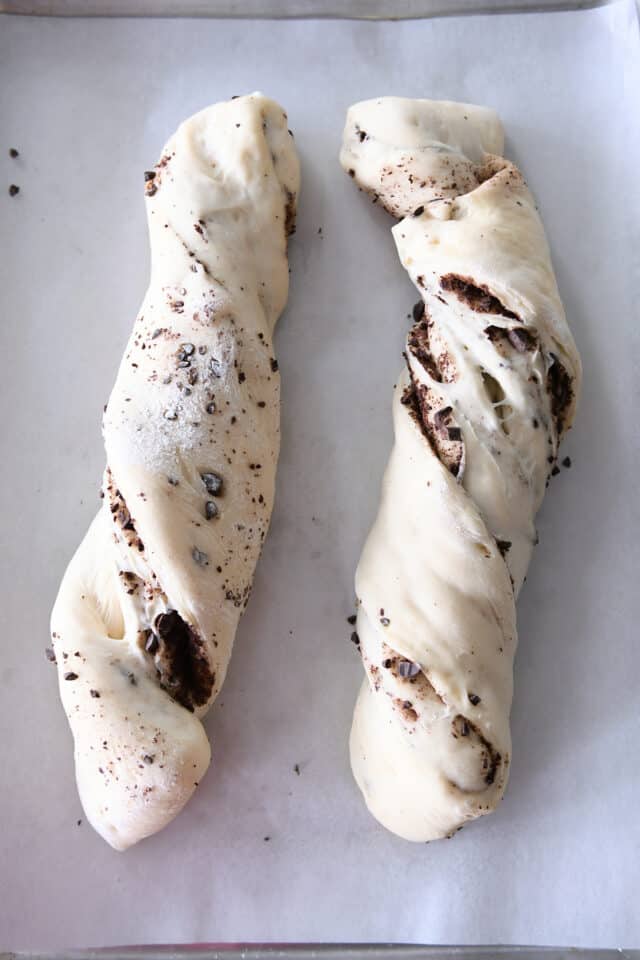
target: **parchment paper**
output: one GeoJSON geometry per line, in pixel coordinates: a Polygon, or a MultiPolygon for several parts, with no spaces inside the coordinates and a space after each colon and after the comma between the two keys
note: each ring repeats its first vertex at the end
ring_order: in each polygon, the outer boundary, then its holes
{"type": "Polygon", "coordinates": [[[639,868],[640,842],[640,647],[637,622],[638,538],[638,309],[639,260],[638,27],[631,2],[592,11],[398,23],[0,20],[2,231],[0,354],[2,678],[0,757],[1,854],[0,939],[5,947],[237,940],[396,941],[632,946],[640,944],[639,868]],[[386,833],[368,815],[348,770],[347,738],[361,667],[349,639],[354,566],[374,512],[391,439],[390,400],[414,293],[396,257],[385,213],[369,204],[340,171],[336,159],[346,107],[355,100],[390,93],[472,101],[497,107],[508,132],[508,153],[522,166],[540,202],[567,311],[584,361],[584,392],[578,422],[564,446],[574,465],[554,479],[539,519],[540,541],[520,603],[511,784],[499,812],[465,829],[451,841],[413,846],[386,833]],[[298,232],[291,246],[292,291],[277,339],[283,387],[282,452],[274,519],[223,693],[207,721],[215,762],[189,807],[169,829],[123,855],[112,852],[84,821],[73,779],[72,742],[46,657],[49,612],[64,568],[94,513],[103,462],[99,418],[148,277],[142,175],[179,121],[211,102],[257,88],[287,107],[304,165],[298,232]]]}

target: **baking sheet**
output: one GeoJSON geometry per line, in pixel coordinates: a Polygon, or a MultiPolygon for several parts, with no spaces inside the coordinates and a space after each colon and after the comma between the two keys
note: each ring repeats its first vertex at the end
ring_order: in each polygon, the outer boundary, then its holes
{"type": "Polygon", "coordinates": [[[640,783],[636,582],[638,567],[637,408],[639,240],[638,31],[631,2],[590,11],[397,23],[0,20],[0,106],[1,351],[0,575],[3,611],[1,728],[0,940],[12,948],[211,941],[370,941],[640,945],[638,792],[640,783]],[[553,481],[539,519],[540,541],[520,603],[511,785],[499,811],[446,842],[413,846],[388,834],[369,817],[350,776],[346,739],[362,666],[348,638],[354,568],[374,510],[391,439],[390,400],[414,293],[397,260],[386,215],[358,194],[336,160],[345,108],[356,99],[389,93],[469,100],[497,107],[507,128],[509,155],[521,164],[540,202],[567,311],[583,358],[585,388],[578,420],[564,447],[574,464],[553,481]],[[304,165],[298,232],[291,247],[292,291],[276,340],[283,384],[283,442],[274,520],[223,692],[206,723],[215,752],[212,767],[188,808],[169,829],[122,855],[111,851],[85,823],[73,782],[71,737],[58,698],[53,668],[45,661],[49,613],[63,569],[94,514],[103,463],[99,419],[144,288],[148,265],[141,177],[177,123],[209,102],[260,88],[286,105],[304,165]]]}

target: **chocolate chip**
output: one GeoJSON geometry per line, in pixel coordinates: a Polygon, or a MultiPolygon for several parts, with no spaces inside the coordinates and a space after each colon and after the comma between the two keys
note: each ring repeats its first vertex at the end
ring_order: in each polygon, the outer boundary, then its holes
{"type": "Polygon", "coordinates": [[[566,468],[570,468],[572,464],[571,458],[567,455],[562,461],[562,465],[566,468]]]}
{"type": "Polygon", "coordinates": [[[557,476],[560,472],[559,468],[556,463],[556,465],[554,465],[551,471],[551,475],[553,476],[557,476]]]}
{"type": "Polygon", "coordinates": [[[135,686],[137,685],[137,681],[136,677],[133,672],[129,672],[127,675],[128,680],[131,685],[135,686]]]}
{"type": "Polygon", "coordinates": [[[162,332],[162,328],[156,328],[153,332],[151,338],[151,339],[155,339],[160,336],[162,332]]]}
{"type": "Polygon", "coordinates": [[[90,696],[93,698],[100,698],[100,694],[97,690],[93,689],[90,689],[90,696]]]}
{"type": "Polygon", "coordinates": [[[260,401],[256,403],[259,408],[265,408],[266,406],[266,402],[264,401],[260,401]]]}
{"type": "Polygon", "coordinates": [[[13,147],[9,149],[9,156],[14,159],[18,157],[19,156],[19,152],[15,147],[14,149],[13,147]]]}
{"type": "Polygon", "coordinates": [[[47,647],[45,650],[45,656],[49,662],[56,663],[56,657],[54,649],[51,647],[47,647]]]}
{"type": "Polygon", "coordinates": [[[355,624],[357,620],[357,616],[356,614],[352,614],[347,618],[347,622],[351,625],[355,624]]]}
{"type": "Polygon", "coordinates": [[[423,317],[425,312],[425,303],[421,300],[414,305],[412,312],[413,319],[416,323],[420,321],[423,317]]]}
{"type": "Polygon", "coordinates": [[[145,171],[144,174],[144,182],[148,182],[154,179],[156,175],[156,171],[145,171]]]}
{"type": "Polygon", "coordinates": [[[11,184],[8,189],[8,192],[11,197],[15,196],[19,193],[20,189],[20,187],[15,184],[11,184]]]}
{"type": "Polygon", "coordinates": [[[472,705],[476,706],[481,702],[481,698],[476,694],[472,693],[468,693],[468,698],[472,705]]]}
{"type": "Polygon", "coordinates": [[[192,558],[199,566],[204,567],[208,566],[209,560],[208,555],[204,552],[200,550],[195,546],[192,551],[192,558]]]}
{"type": "Polygon", "coordinates": [[[63,674],[64,679],[68,681],[72,681],[78,678],[78,676],[75,672],[71,671],[69,671],[63,674]]]}
{"type": "Polygon", "coordinates": [[[299,776],[300,774],[300,767],[298,763],[296,763],[293,768],[295,773],[299,776]]]}
{"type": "Polygon", "coordinates": [[[208,493],[214,496],[221,494],[223,486],[223,478],[214,472],[206,472],[201,474],[201,478],[208,493]]]}
{"type": "Polygon", "coordinates": [[[205,505],[205,516],[207,520],[211,520],[219,515],[219,510],[217,504],[213,501],[207,501],[205,505]]]}
{"type": "Polygon", "coordinates": [[[421,205],[416,208],[413,213],[414,218],[415,217],[419,217],[424,213],[424,209],[425,209],[423,205],[421,205]]]}
{"type": "Polygon", "coordinates": [[[507,333],[508,340],[517,352],[523,353],[531,349],[535,346],[535,339],[528,331],[523,328],[512,328],[507,333]]]}
{"type": "Polygon", "coordinates": [[[149,764],[153,764],[155,759],[154,755],[145,754],[144,756],[143,754],[143,759],[144,763],[149,764]]]}
{"type": "Polygon", "coordinates": [[[238,375],[238,379],[239,383],[241,383],[245,382],[246,378],[246,376],[244,372],[243,371],[239,371],[238,375]]]}
{"type": "Polygon", "coordinates": [[[173,486],[178,486],[179,484],[179,480],[175,478],[171,477],[167,478],[169,484],[173,486]]]}
{"type": "Polygon", "coordinates": [[[462,438],[461,429],[458,427],[448,427],[448,439],[451,441],[460,441],[462,438]]]}
{"type": "Polygon", "coordinates": [[[270,363],[272,372],[277,372],[279,368],[278,361],[275,359],[271,359],[270,363]]]}
{"type": "Polygon", "coordinates": [[[356,177],[355,176],[355,170],[352,168],[351,167],[348,171],[348,175],[352,178],[356,177]]]}
{"type": "Polygon", "coordinates": [[[397,668],[399,676],[403,678],[412,678],[418,675],[421,671],[420,665],[409,660],[401,659],[398,663],[397,668]]]}
{"type": "Polygon", "coordinates": [[[360,645],[360,641],[359,638],[358,633],[354,631],[351,635],[350,638],[351,642],[358,646],[360,645]]]}

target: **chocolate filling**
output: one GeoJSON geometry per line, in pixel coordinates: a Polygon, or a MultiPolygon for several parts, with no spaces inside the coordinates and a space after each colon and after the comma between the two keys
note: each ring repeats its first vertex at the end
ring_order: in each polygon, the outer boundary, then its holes
{"type": "Polygon", "coordinates": [[[452,407],[441,407],[439,399],[427,386],[416,383],[412,376],[412,384],[406,389],[401,402],[407,406],[411,415],[421,430],[436,455],[445,468],[449,470],[456,479],[460,479],[464,465],[464,444],[460,428],[451,424],[452,407]]]}
{"type": "Polygon", "coordinates": [[[296,226],[296,195],[290,191],[286,189],[285,222],[285,236],[288,237],[292,236],[295,232],[296,226]]]}
{"type": "Polygon", "coordinates": [[[441,289],[448,292],[452,292],[457,298],[475,312],[500,315],[516,320],[520,320],[516,314],[506,309],[499,299],[490,292],[486,285],[476,285],[471,279],[448,273],[440,278],[441,289]]]}
{"type": "Polygon", "coordinates": [[[516,327],[509,329],[493,325],[489,325],[484,332],[496,347],[502,347],[501,354],[505,356],[505,349],[508,345],[519,353],[531,352],[535,350],[538,344],[535,336],[523,327],[516,327]]]}
{"type": "Polygon", "coordinates": [[[202,640],[193,628],[183,620],[176,610],[157,616],[154,626],[154,634],[159,642],[153,658],[161,686],[167,691],[172,698],[191,711],[204,704],[209,700],[215,681],[215,674],[211,671],[202,640]]]}
{"type": "Polygon", "coordinates": [[[512,542],[508,540],[496,539],[496,543],[499,551],[504,559],[512,545],[512,542]]]}
{"type": "Polygon", "coordinates": [[[400,712],[406,722],[413,724],[418,720],[418,712],[414,709],[412,701],[404,700],[398,698],[394,698],[393,702],[400,712]]]}
{"type": "MultiPolygon", "coordinates": [[[[429,336],[429,323],[425,320],[421,320],[415,324],[410,333],[407,342],[409,350],[436,382],[443,382],[443,375],[436,360],[431,352],[429,336]]],[[[423,316],[424,314],[424,304],[423,306],[423,316]]]]}
{"type": "Polygon", "coordinates": [[[547,373],[546,388],[551,400],[551,411],[555,422],[558,438],[564,431],[567,410],[571,403],[573,398],[572,380],[566,369],[553,353],[550,353],[551,364],[547,373]]]}
{"type": "Polygon", "coordinates": [[[476,725],[467,718],[459,714],[452,720],[452,734],[455,739],[462,738],[471,738],[472,742],[479,744],[481,748],[481,765],[484,782],[489,786],[494,783],[498,769],[502,759],[500,755],[482,734],[476,725]]]}
{"type": "Polygon", "coordinates": [[[107,467],[105,490],[114,523],[119,527],[128,546],[143,553],[144,545],[137,533],[134,522],[123,496],[115,484],[111,471],[107,467]]]}
{"type": "MultiPolygon", "coordinates": [[[[149,630],[139,631],[138,644],[153,661],[161,685],[172,698],[191,711],[209,701],[215,681],[215,674],[210,668],[204,642],[194,629],[181,618],[177,611],[173,610],[156,617],[153,631],[149,630]]],[[[137,534],[134,522],[122,495],[115,485],[111,472],[107,470],[106,489],[114,522],[120,527],[128,545],[142,552],[145,547],[137,534]]],[[[138,582],[138,587],[142,582],[134,574],[124,571],[122,575],[128,594],[135,592],[132,583],[138,582]]],[[[156,578],[152,573],[151,580],[157,584],[156,578]]]]}

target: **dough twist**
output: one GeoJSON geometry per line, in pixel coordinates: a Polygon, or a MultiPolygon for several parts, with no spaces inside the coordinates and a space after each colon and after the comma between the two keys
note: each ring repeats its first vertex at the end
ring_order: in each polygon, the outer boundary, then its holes
{"type": "Polygon", "coordinates": [[[395,441],[384,479],[379,513],[365,545],[356,574],[357,630],[366,675],[355,710],[351,738],[353,772],[373,815],[390,830],[410,840],[425,841],[450,835],[465,822],[493,810],[505,792],[511,751],[509,721],[516,636],[515,605],[536,539],[535,516],[556,461],[560,439],[573,421],[581,377],[581,363],[560,301],[543,228],[532,197],[516,166],[501,157],[504,135],[494,112],[465,104],[386,98],[353,105],[347,117],[340,163],[358,184],[400,221],[392,230],[398,253],[420,295],[406,344],[406,365],[395,388],[393,410],[395,441]]]}
{"type": "Polygon", "coordinates": [[[52,631],[62,701],[74,736],[77,785],[88,820],[111,845],[120,850],[161,829],[182,809],[208,767],[211,751],[201,721],[223,684],[238,621],[249,597],[253,573],[270,520],[279,443],[279,376],[271,335],[288,293],[287,236],[292,233],[299,180],[298,161],[283,109],[258,93],[212,106],[187,120],[167,143],[155,168],[144,176],[152,259],[150,284],[135,324],[104,416],[103,429],[107,457],[102,506],[65,574],[52,615],[52,631]]]}

